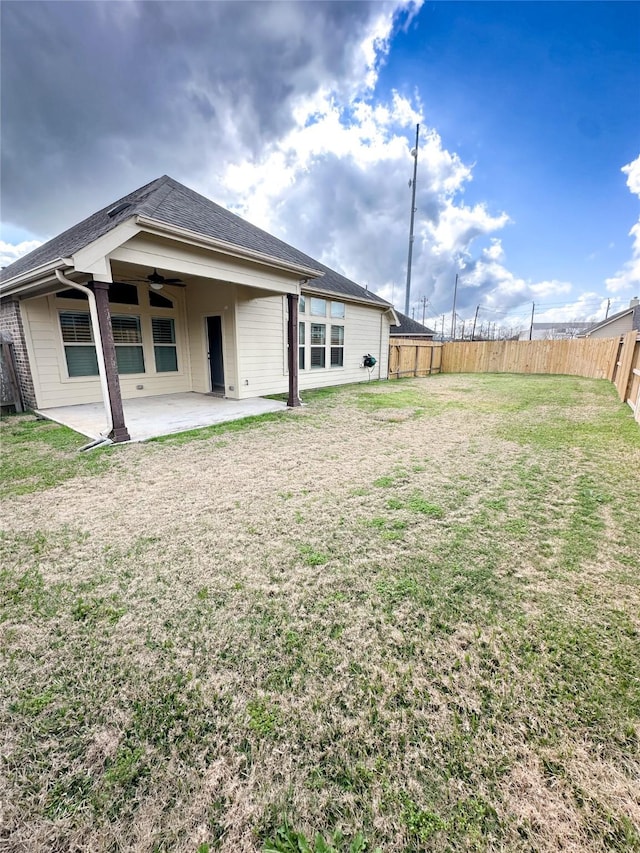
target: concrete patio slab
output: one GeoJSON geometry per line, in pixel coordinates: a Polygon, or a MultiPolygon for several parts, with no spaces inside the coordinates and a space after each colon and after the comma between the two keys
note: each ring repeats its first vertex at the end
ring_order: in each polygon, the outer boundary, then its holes
{"type": "MultiPolygon", "coordinates": [[[[238,400],[225,399],[205,394],[187,392],[167,395],[152,396],[123,401],[125,420],[132,441],[143,441],[153,437],[176,433],[266,413],[284,411],[288,407],[283,402],[261,398],[238,400]]],[[[95,440],[106,431],[107,419],[104,406],[101,402],[37,410],[38,414],[69,427],[75,431],[95,440]]]]}

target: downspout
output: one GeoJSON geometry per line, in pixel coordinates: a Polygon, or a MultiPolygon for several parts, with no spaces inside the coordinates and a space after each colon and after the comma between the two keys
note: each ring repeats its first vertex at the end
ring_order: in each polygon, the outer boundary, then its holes
{"type": "Polygon", "coordinates": [[[107,423],[107,429],[101,435],[105,441],[113,426],[111,416],[110,396],[107,382],[103,351],[95,295],[91,289],[68,278],[57,268],[54,273],[59,282],[71,288],[76,289],[88,296],[89,308],[98,364],[98,368],[107,423]]]}

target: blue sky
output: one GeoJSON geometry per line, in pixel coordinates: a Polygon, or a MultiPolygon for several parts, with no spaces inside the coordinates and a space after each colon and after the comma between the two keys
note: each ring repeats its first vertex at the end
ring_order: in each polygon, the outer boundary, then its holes
{"type": "Polygon", "coordinates": [[[638,157],[640,142],[640,3],[555,2],[443,2],[425,4],[406,32],[397,32],[377,86],[381,94],[394,88],[409,95],[418,90],[427,123],[437,128],[446,147],[457,151],[465,161],[475,163],[472,180],[465,193],[470,201],[486,201],[492,208],[506,210],[515,224],[506,228],[501,239],[512,265],[532,280],[555,277],[604,292],[603,282],[629,255],[628,231],[637,216],[637,200],[628,191],[620,167],[638,157]]]}
{"type": "Polygon", "coordinates": [[[2,2],[2,265],[123,195],[166,172],[403,307],[409,225],[411,158],[416,122],[421,124],[412,302],[421,318],[421,299],[429,299],[429,320],[451,310],[454,275],[459,274],[458,313],[465,320],[482,304],[485,317],[512,326],[525,326],[534,300],[539,320],[602,319],[609,298],[614,312],[640,292],[640,4],[628,2],[425,2],[418,0],[362,0],[358,2],[144,2],[62,2],[2,2]]]}

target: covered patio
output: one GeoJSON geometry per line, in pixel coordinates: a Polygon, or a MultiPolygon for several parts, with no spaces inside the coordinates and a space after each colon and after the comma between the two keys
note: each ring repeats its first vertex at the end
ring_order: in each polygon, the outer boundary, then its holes
{"type": "MultiPolygon", "coordinates": [[[[224,399],[213,395],[193,392],[186,392],[145,397],[123,401],[124,414],[131,441],[143,441],[151,438],[190,430],[267,413],[286,411],[287,407],[284,402],[259,397],[242,400],[224,399]]],[[[42,409],[38,410],[37,414],[66,426],[92,439],[97,439],[108,432],[107,418],[104,403],[91,403],[42,409]]]]}

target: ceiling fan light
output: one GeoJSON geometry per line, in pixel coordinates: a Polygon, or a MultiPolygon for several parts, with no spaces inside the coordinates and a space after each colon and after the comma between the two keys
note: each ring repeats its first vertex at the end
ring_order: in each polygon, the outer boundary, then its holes
{"type": "Polygon", "coordinates": [[[162,290],[164,286],[165,285],[161,282],[150,282],[150,286],[153,290],[158,291],[162,290]]]}

